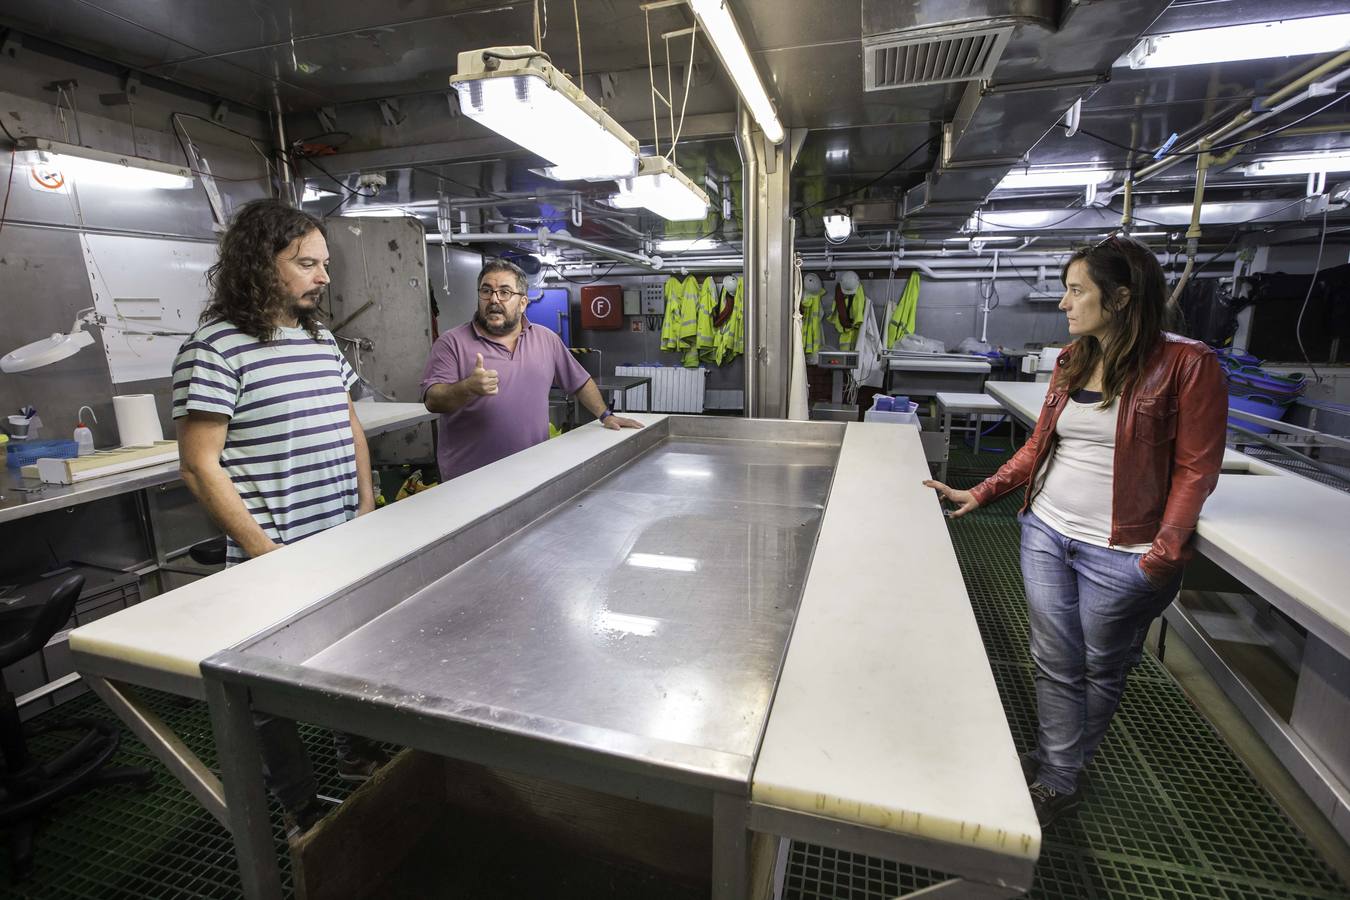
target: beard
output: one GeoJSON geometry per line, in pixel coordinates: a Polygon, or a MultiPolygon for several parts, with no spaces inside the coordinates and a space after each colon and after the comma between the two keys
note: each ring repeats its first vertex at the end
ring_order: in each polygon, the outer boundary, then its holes
{"type": "Polygon", "coordinates": [[[505,308],[493,303],[486,311],[480,310],[475,313],[474,322],[485,332],[494,336],[503,336],[510,333],[516,328],[520,321],[519,314],[514,319],[507,314],[505,308]],[[503,320],[500,325],[489,324],[487,316],[493,313],[502,314],[503,320]]]}

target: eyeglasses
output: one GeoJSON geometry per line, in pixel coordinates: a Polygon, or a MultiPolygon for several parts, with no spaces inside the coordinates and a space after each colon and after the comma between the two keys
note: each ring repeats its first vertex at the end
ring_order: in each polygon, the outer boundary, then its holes
{"type": "Polygon", "coordinates": [[[519,293],[506,288],[496,289],[490,287],[486,285],[481,285],[478,290],[478,295],[480,299],[486,300],[490,298],[499,298],[504,301],[509,301],[515,297],[523,295],[519,293]]]}
{"type": "Polygon", "coordinates": [[[1118,229],[1109,233],[1105,238],[1093,245],[1090,249],[1095,250],[1099,249],[1110,243],[1115,241],[1120,232],[1118,229]]]}

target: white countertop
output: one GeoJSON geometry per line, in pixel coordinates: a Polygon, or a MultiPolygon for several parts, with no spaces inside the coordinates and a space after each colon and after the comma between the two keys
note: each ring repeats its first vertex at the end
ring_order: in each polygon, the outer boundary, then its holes
{"type": "Polygon", "coordinates": [[[1350,656],[1350,540],[1350,494],[1297,477],[1267,478],[1225,473],[1204,506],[1197,527],[1196,548],[1345,655],[1350,656]]]}
{"type": "Polygon", "coordinates": [[[1039,855],[1040,833],[989,664],[936,495],[920,484],[929,472],[917,430],[870,423],[849,423],[810,571],[753,778],[752,802],[1034,860],[1039,855]],[[894,474],[882,481],[867,476],[880,461],[894,474]]]}
{"type": "Polygon", "coordinates": [[[422,403],[401,403],[366,401],[362,400],[354,403],[357,416],[367,437],[372,437],[396,429],[436,419],[438,414],[428,412],[422,403]]]}

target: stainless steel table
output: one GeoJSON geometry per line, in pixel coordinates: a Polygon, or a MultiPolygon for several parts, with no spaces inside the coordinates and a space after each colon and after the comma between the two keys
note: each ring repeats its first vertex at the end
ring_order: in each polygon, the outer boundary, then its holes
{"type": "MultiPolygon", "coordinates": [[[[738,846],[756,753],[832,479],[842,427],[734,420],[699,426],[712,436],[670,435],[653,426],[589,465],[377,575],[358,588],[204,661],[202,669],[213,714],[229,816],[250,897],[275,896],[279,889],[251,708],[475,762],[488,763],[691,812],[713,813],[715,847],[738,846]]],[[[714,896],[737,896],[745,877],[742,859],[714,850],[714,896]]]]}

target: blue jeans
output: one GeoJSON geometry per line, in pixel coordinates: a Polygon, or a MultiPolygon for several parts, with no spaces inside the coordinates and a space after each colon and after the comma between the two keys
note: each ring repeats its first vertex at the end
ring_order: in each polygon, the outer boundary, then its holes
{"type": "Polygon", "coordinates": [[[1086,767],[1104,736],[1121,699],[1129,671],[1140,661],[1147,628],[1175,597],[1181,579],[1179,574],[1161,588],[1150,584],[1138,564],[1142,555],[1096,546],[1065,537],[1029,511],[1021,515],[1021,564],[1030,618],[1030,651],[1036,666],[1036,690],[1038,709],[1038,745],[1034,754],[1040,765],[1037,780],[1061,793],[1075,791],[1080,771],[1086,767]]]}

